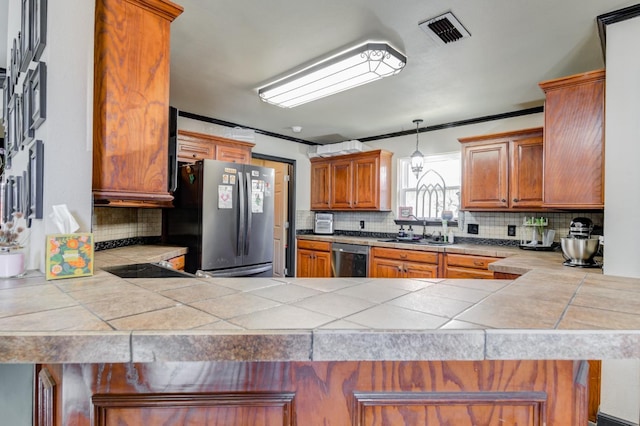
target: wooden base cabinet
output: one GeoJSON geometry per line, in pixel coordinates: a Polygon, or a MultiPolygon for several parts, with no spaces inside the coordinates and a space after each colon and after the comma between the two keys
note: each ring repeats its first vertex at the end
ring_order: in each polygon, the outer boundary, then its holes
{"type": "Polygon", "coordinates": [[[462,175],[461,198],[461,210],[487,210],[542,209],[543,161],[543,128],[535,128],[518,131],[470,137],[458,139],[462,144],[462,175]]]}
{"type": "Polygon", "coordinates": [[[445,271],[444,278],[461,278],[484,279],[494,279],[494,272],[488,269],[489,264],[498,260],[500,258],[460,254],[455,254],[447,253],[445,257],[445,271]]]}
{"type": "Polygon", "coordinates": [[[445,425],[468,426],[477,425],[574,426],[587,424],[587,363],[583,361],[382,361],[342,362],[215,362],[124,364],[63,364],[37,366],[35,424],[89,426],[126,425],[241,425],[264,426],[323,425],[330,426],[445,425]]]}
{"type": "Polygon", "coordinates": [[[372,247],[370,251],[370,276],[376,278],[438,278],[438,266],[439,254],[432,252],[413,251],[398,249],[378,247],[372,247]]]}
{"type": "Polygon", "coordinates": [[[584,209],[604,209],[604,120],[605,98],[605,70],[594,71],[539,83],[545,94],[544,125],[544,186],[543,190],[544,206],[555,208],[584,209]]]}
{"type": "Polygon", "coordinates": [[[384,150],[373,150],[364,152],[333,157],[323,158],[312,158],[311,163],[311,210],[338,211],[351,211],[355,210],[368,211],[387,211],[391,209],[391,163],[392,153],[384,150]]]}
{"type": "Polygon", "coordinates": [[[316,277],[329,278],[333,276],[331,268],[331,243],[322,241],[298,240],[297,257],[297,270],[296,277],[316,277]]]}

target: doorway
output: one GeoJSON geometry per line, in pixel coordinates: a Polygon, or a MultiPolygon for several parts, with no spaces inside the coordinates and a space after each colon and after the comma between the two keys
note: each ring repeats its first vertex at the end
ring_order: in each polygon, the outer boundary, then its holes
{"type": "Polygon", "coordinates": [[[273,168],[275,172],[274,187],[274,230],[273,277],[286,277],[293,276],[295,271],[295,258],[293,250],[295,246],[295,160],[253,153],[251,164],[258,166],[273,168]]]}

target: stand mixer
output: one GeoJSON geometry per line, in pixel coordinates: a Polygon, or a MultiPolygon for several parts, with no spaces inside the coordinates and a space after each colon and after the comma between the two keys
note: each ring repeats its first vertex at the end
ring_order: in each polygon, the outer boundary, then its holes
{"type": "Polygon", "coordinates": [[[592,238],[591,234],[593,230],[593,223],[589,218],[577,217],[572,220],[570,224],[569,233],[566,238],[561,238],[561,246],[565,260],[564,265],[568,266],[585,267],[601,267],[602,265],[593,259],[597,252],[599,247],[599,237],[592,238]]]}

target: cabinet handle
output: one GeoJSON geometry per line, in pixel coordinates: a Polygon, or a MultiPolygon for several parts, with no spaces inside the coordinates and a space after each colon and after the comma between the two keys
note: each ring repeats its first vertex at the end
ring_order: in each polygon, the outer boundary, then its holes
{"type": "Polygon", "coordinates": [[[513,199],[514,202],[518,202],[519,200],[516,198],[513,199]]]}
{"type": "Polygon", "coordinates": [[[397,266],[398,271],[402,272],[402,266],[397,266]]]}
{"type": "Polygon", "coordinates": [[[480,261],[475,261],[473,262],[475,266],[484,266],[484,262],[480,261]]]}
{"type": "Polygon", "coordinates": [[[506,199],[501,199],[501,202],[504,202],[502,203],[506,202],[506,199]]]}
{"type": "Polygon", "coordinates": [[[408,269],[406,267],[404,270],[405,273],[408,273],[408,269]]]}
{"type": "Polygon", "coordinates": [[[405,254],[400,254],[399,258],[400,257],[402,259],[406,259],[407,257],[407,255],[405,254]]]}
{"type": "Polygon", "coordinates": [[[196,154],[192,154],[192,157],[195,158],[196,158],[196,154]]]}

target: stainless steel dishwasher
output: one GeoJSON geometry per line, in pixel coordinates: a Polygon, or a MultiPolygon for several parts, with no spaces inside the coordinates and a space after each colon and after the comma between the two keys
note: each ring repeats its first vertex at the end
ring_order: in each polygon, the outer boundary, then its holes
{"type": "Polygon", "coordinates": [[[339,243],[332,243],[332,272],[334,277],[366,277],[368,273],[369,246],[363,245],[339,243]]]}

